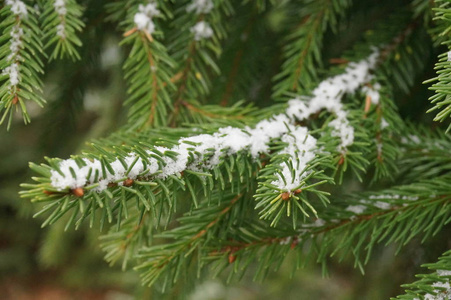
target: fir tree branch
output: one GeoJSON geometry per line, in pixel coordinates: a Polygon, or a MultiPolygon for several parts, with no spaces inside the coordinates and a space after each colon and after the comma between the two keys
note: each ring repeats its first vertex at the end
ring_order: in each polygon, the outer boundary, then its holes
{"type": "MultiPolygon", "coordinates": [[[[253,260],[257,262],[255,278],[264,278],[273,268],[278,269],[289,253],[296,255],[296,269],[314,256],[324,266],[329,256],[354,256],[356,266],[362,270],[376,245],[396,243],[400,248],[415,238],[428,239],[444,229],[451,220],[450,176],[451,164],[448,152],[451,140],[441,132],[435,133],[416,124],[406,126],[397,110],[399,96],[407,93],[424,68],[433,43],[427,33],[431,29],[425,1],[415,0],[413,8],[393,3],[393,16],[387,17],[379,2],[356,3],[349,12],[349,22],[337,22],[351,6],[350,0],[330,0],[274,3],[274,9],[263,0],[236,9],[241,2],[224,0],[156,1],[120,0],[108,4],[109,19],[118,22],[131,51],[124,64],[129,90],[130,111],[127,125],[108,138],[93,142],[83,153],[64,160],[47,158],[47,164],[31,164],[35,184],[23,184],[21,195],[36,202],[45,227],[63,221],[66,227],[80,228],[85,221],[110,230],[102,238],[105,259],[112,264],[121,260],[123,269],[129,264],[137,267],[145,284],[161,283],[164,290],[197,268],[198,275],[210,265],[217,274],[230,269],[229,278],[243,274],[253,260]],[[277,61],[282,49],[284,61],[274,89],[274,98],[291,97],[288,102],[267,105],[269,94],[259,97],[271,88],[267,81],[275,74],[267,58],[277,61]],[[366,14],[366,6],[375,11],[374,26],[363,35],[361,28],[336,49],[332,49],[366,14]],[[367,179],[379,184],[375,191],[341,196],[340,188],[366,189],[367,179]],[[293,27],[287,46],[280,50],[278,36],[293,27]],[[225,99],[233,106],[204,105],[203,100],[208,96],[218,103],[225,99]],[[338,65],[322,71],[323,55],[338,65]],[[260,108],[235,101],[249,96],[260,108]],[[386,179],[396,179],[398,186],[380,188],[391,184],[386,179]],[[339,53],[359,39],[351,51],[339,53]],[[295,28],[289,23],[294,19],[303,26],[295,28]],[[353,171],[362,184],[349,177],[353,171]],[[244,29],[250,37],[240,36],[244,29]],[[329,185],[336,182],[341,186],[336,188],[329,185]],[[226,40],[226,33],[236,36],[226,40]]],[[[47,14],[41,20],[70,26],[69,13],[54,5],[63,0],[45,2],[47,14]]],[[[6,5],[1,12],[9,16],[1,36],[9,42],[11,27],[27,23],[10,17],[15,10],[6,5]]],[[[420,297],[436,293],[438,277],[434,275],[414,293],[420,297]]],[[[73,14],[74,28],[82,28],[79,15],[73,14]]],[[[7,0],[20,8],[21,1],[7,0]]],[[[5,62],[0,50],[0,67],[5,62]]],[[[1,80],[12,81],[7,73],[1,80]]],[[[9,51],[9,44],[0,49],[9,51]]]]}
{"type": "Polygon", "coordinates": [[[436,271],[433,273],[417,275],[421,279],[413,283],[403,285],[406,290],[406,294],[398,296],[396,299],[432,299],[443,300],[451,298],[451,288],[450,284],[451,274],[451,251],[446,251],[439,259],[437,263],[423,265],[423,267],[436,271]]]}
{"type": "Polygon", "coordinates": [[[45,48],[54,47],[50,59],[62,58],[66,55],[71,58],[79,60],[80,56],[75,47],[81,47],[82,43],[76,33],[81,31],[85,25],[81,19],[83,12],[82,7],[74,0],[54,0],[52,1],[46,1],[44,5],[44,11],[41,17],[45,34],[43,38],[47,41],[45,48]]]}
{"type": "MultiPolygon", "coordinates": [[[[129,56],[124,65],[125,73],[125,78],[129,81],[128,98],[125,103],[131,105],[129,112],[129,119],[130,129],[141,129],[145,127],[155,127],[166,125],[167,121],[168,109],[171,109],[172,101],[170,98],[170,91],[175,88],[172,79],[173,75],[174,62],[168,54],[165,46],[155,40],[153,36],[155,28],[154,18],[163,17],[160,11],[155,4],[148,4],[145,6],[140,4],[136,12],[133,16],[133,28],[127,31],[124,35],[123,44],[131,44],[132,48],[129,56]]],[[[164,6],[159,8],[165,12],[164,6]]]]}
{"type": "MultiPolygon", "coordinates": [[[[259,156],[269,154],[270,164],[265,165],[259,177],[260,181],[256,197],[259,203],[256,208],[262,208],[262,217],[274,219],[272,225],[276,225],[284,210],[293,217],[293,226],[296,226],[298,210],[304,217],[308,216],[306,209],[316,214],[315,210],[303,192],[300,197],[296,196],[298,190],[311,191],[318,196],[322,204],[328,203],[324,193],[312,187],[332,180],[321,171],[332,166],[326,162],[331,153],[342,153],[355,140],[341,103],[341,89],[351,94],[369,79],[369,71],[375,63],[376,52],[366,60],[348,65],[344,74],[325,80],[314,92],[315,97],[306,102],[299,100],[291,100],[285,114],[278,114],[269,119],[260,121],[254,128],[248,126],[243,129],[229,127],[225,127],[210,135],[202,134],[169,142],[171,146],[138,146],[115,148],[115,154],[99,148],[99,154],[65,160],[48,160],[51,166],[43,166],[32,165],[33,169],[45,177],[35,179],[42,184],[28,185],[32,190],[23,196],[34,197],[36,201],[47,201],[58,197],[56,210],[65,209],[50,216],[50,222],[55,222],[55,216],[61,216],[76,205],[78,196],[88,200],[93,204],[98,203],[101,209],[121,193],[126,193],[128,199],[136,197],[150,210],[150,204],[143,195],[149,195],[154,200],[153,191],[169,199],[168,203],[174,203],[173,195],[162,180],[171,179],[169,184],[184,189],[190,182],[181,178],[183,172],[188,172],[199,177],[226,172],[230,173],[230,169],[224,169],[227,163],[234,164],[234,157],[246,157],[244,166],[237,164],[235,168],[241,175],[247,170],[243,168],[248,165],[247,177],[255,176],[252,170],[260,165],[259,156]],[[324,135],[318,142],[305,127],[297,126],[296,122],[304,120],[324,107],[338,116],[328,124],[328,135],[324,135]],[[136,190],[129,187],[136,184],[140,189],[136,190]],[[334,88],[324,91],[324,86],[334,88]],[[149,186],[156,186],[152,192],[149,186]]],[[[109,221],[112,221],[111,211],[106,207],[109,221]]]]}
{"type": "MultiPolygon", "coordinates": [[[[128,18],[128,14],[136,9],[139,4],[143,4],[143,2],[138,0],[115,0],[105,4],[105,9],[107,13],[107,18],[106,16],[105,21],[120,23],[119,25],[122,29],[126,29],[126,22],[123,21],[128,18]]],[[[157,2],[162,2],[161,0],[157,2]]]]}
{"type": "MultiPolygon", "coordinates": [[[[439,55],[439,61],[436,65],[436,69],[438,69],[438,77],[432,78],[424,83],[429,83],[435,81],[439,81],[431,86],[430,89],[435,91],[435,95],[430,98],[431,103],[435,104],[434,107],[427,111],[429,112],[440,109],[441,111],[435,116],[434,121],[438,121],[442,122],[450,115],[451,111],[451,103],[449,99],[449,92],[447,89],[451,78],[449,62],[449,52],[439,55]]],[[[447,132],[451,129],[451,125],[447,128],[447,132]]]]}
{"type": "Polygon", "coordinates": [[[400,141],[404,154],[400,159],[399,163],[400,169],[399,173],[397,177],[397,181],[410,182],[417,180],[429,180],[450,172],[451,170],[451,161],[447,151],[451,145],[450,136],[442,132],[438,131],[432,132],[425,128],[415,128],[411,125],[401,132],[400,141]]]}
{"type": "MultiPolygon", "coordinates": [[[[371,156],[370,161],[375,167],[373,182],[382,178],[393,178],[398,172],[397,161],[401,154],[399,150],[399,142],[393,138],[400,135],[401,130],[404,126],[403,122],[400,118],[388,89],[381,91],[381,84],[377,82],[365,89],[366,97],[364,107],[364,126],[371,129],[369,134],[371,138],[371,147],[375,147],[376,151],[371,151],[371,156]]],[[[382,85],[386,87],[387,83],[382,85]]]]}
{"type": "Polygon", "coordinates": [[[251,221],[230,232],[230,237],[218,242],[213,242],[208,245],[210,249],[209,262],[217,261],[217,268],[221,269],[232,263],[239,265],[233,267],[233,271],[237,276],[246,269],[241,266],[247,264],[252,260],[259,260],[256,277],[265,276],[263,270],[277,269],[290,250],[294,250],[298,256],[296,269],[301,267],[309,257],[315,254],[318,262],[324,264],[329,256],[339,255],[340,260],[350,255],[355,257],[355,266],[363,270],[363,266],[368,260],[375,245],[383,242],[387,245],[396,242],[398,246],[398,251],[412,239],[418,235],[423,235],[423,241],[432,236],[451,221],[449,177],[446,176],[434,181],[425,181],[406,186],[402,186],[379,192],[355,195],[346,207],[329,206],[322,217],[314,222],[302,224],[295,234],[288,229],[270,232],[264,223],[251,221]],[[429,188],[437,185],[441,187],[434,196],[429,194],[429,188]],[[234,259],[228,259],[232,255],[234,259]]]}
{"type": "Polygon", "coordinates": [[[273,97],[279,97],[289,92],[294,92],[298,94],[303,94],[318,80],[317,67],[322,65],[321,53],[323,33],[327,30],[329,26],[333,28],[337,25],[338,19],[350,5],[350,1],[322,0],[320,1],[304,1],[298,8],[301,14],[295,17],[302,19],[300,23],[287,38],[287,44],[284,48],[284,62],[282,65],[282,70],[274,79],[278,81],[274,88],[273,97]]]}
{"type": "Polygon", "coordinates": [[[170,284],[174,284],[183,272],[182,268],[186,268],[194,258],[196,250],[202,252],[202,245],[204,244],[214,236],[214,232],[225,229],[223,227],[219,227],[220,223],[230,211],[237,201],[244,196],[240,194],[220,206],[213,207],[209,206],[198,209],[193,214],[189,214],[179,220],[182,224],[177,230],[159,235],[160,238],[171,239],[174,243],[163,246],[159,245],[143,249],[137,258],[144,260],[144,262],[138,265],[135,269],[141,272],[141,276],[144,284],[151,285],[162,276],[166,277],[165,282],[170,278],[170,284]],[[193,226],[191,222],[193,219],[202,220],[193,226]]]}
{"type": "Polygon", "coordinates": [[[191,114],[191,110],[186,110],[187,105],[182,104],[185,103],[192,104],[192,102],[209,94],[211,85],[210,78],[210,73],[213,72],[219,75],[219,68],[214,60],[221,54],[221,45],[220,41],[225,38],[226,33],[222,25],[223,14],[229,15],[233,12],[229,0],[214,1],[208,0],[204,1],[194,0],[176,9],[180,12],[175,17],[173,25],[175,31],[172,35],[172,41],[169,48],[170,52],[173,53],[179,67],[177,70],[181,77],[174,98],[174,109],[169,121],[170,127],[175,127],[181,117],[184,122],[197,121],[198,118],[188,118],[191,114]]]}
{"type": "Polygon", "coordinates": [[[120,259],[122,259],[122,269],[125,270],[130,260],[134,259],[139,249],[149,245],[153,236],[152,231],[152,225],[151,216],[149,216],[150,212],[146,211],[145,206],[142,206],[140,210],[134,211],[124,223],[123,221],[119,230],[115,227],[111,227],[109,233],[100,237],[102,242],[101,245],[102,249],[106,252],[105,256],[105,260],[111,264],[109,265],[113,265],[120,259]]]}
{"type": "Polygon", "coordinates": [[[223,107],[215,105],[202,105],[193,101],[190,103],[186,102],[182,102],[182,105],[186,107],[191,113],[194,119],[197,115],[201,115],[202,119],[198,120],[198,123],[202,123],[203,120],[208,120],[210,124],[215,122],[221,124],[223,119],[223,124],[226,125],[236,126],[238,127],[242,126],[244,121],[250,123],[257,118],[254,116],[258,109],[250,105],[246,106],[239,102],[232,106],[228,107],[223,107]]]}
{"type": "Polygon", "coordinates": [[[21,110],[23,119],[26,125],[31,121],[27,111],[25,101],[30,100],[42,107],[45,101],[40,94],[42,91],[42,83],[38,75],[43,73],[43,65],[40,56],[44,56],[42,43],[40,38],[42,33],[38,26],[35,10],[19,0],[7,0],[2,8],[0,12],[4,17],[0,24],[1,40],[9,42],[3,44],[0,50],[0,66],[2,71],[0,75],[0,80],[2,84],[0,88],[0,114],[1,112],[0,125],[8,119],[7,129],[10,128],[13,116],[14,110],[21,110]]]}

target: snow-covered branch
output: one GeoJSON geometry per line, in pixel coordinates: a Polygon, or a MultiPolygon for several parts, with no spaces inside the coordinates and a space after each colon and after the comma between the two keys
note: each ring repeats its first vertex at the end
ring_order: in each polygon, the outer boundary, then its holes
{"type": "Polygon", "coordinates": [[[203,134],[181,138],[176,146],[170,148],[156,147],[152,150],[147,150],[148,157],[144,159],[136,153],[131,152],[123,160],[117,159],[110,163],[110,171],[104,172],[100,160],[83,159],[83,165],[78,165],[75,160],[69,159],[62,161],[59,166],[59,170],[52,170],[51,183],[54,188],[61,191],[68,188],[90,187],[99,192],[107,188],[108,184],[113,183],[121,184],[126,179],[134,179],[138,177],[153,178],[166,178],[171,175],[179,174],[185,170],[211,170],[219,164],[224,157],[236,154],[241,151],[246,151],[255,159],[268,152],[270,142],[274,139],[280,139],[288,145],[280,153],[291,156],[292,165],[283,164],[281,174],[277,174],[279,179],[271,183],[281,190],[289,191],[297,187],[301,179],[305,176],[304,170],[320,150],[316,144],[316,139],[311,135],[306,127],[299,126],[295,123],[305,119],[324,108],[335,115],[335,120],[328,124],[333,127],[332,135],[340,138],[339,151],[343,151],[354,142],[354,128],[350,125],[341,100],[345,93],[353,93],[372,79],[369,71],[375,67],[378,53],[377,50],[367,58],[357,63],[350,63],[343,74],[325,80],[313,91],[311,99],[306,97],[290,100],[286,112],[261,121],[254,127],[247,126],[243,128],[225,127],[212,134],[203,134]]]}
{"type": "Polygon", "coordinates": [[[60,38],[64,39],[66,36],[66,18],[67,10],[65,0],[55,0],[54,5],[53,3],[54,8],[57,13],[59,18],[60,24],[57,25],[57,34],[60,38]]]}
{"type": "Polygon", "coordinates": [[[6,58],[7,67],[2,70],[2,74],[9,76],[9,87],[12,89],[17,87],[21,79],[20,68],[21,70],[20,63],[23,59],[20,53],[23,48],[23,41],[24,31],[21,25],[21,21],[27,17],[28,13],[26,5],[20,0],[6,0],[5,4],[9,6],[12,13],[15,15],[16,19],[15,23],[12,28],[10,34],[10,47],[9,45],[10,52],[6,58]]]}

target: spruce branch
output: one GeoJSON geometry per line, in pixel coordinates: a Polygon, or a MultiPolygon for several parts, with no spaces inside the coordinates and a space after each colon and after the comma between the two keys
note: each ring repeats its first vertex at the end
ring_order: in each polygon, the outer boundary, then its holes
{"type": "MultiPolygon", "coordinates": [[[[174,230],[165,232],[157,237],[174,241],[173,243],[167,244],[163,247],[159,246],[154,246],[142,249],[138,257],[145,262],[138,265],[135,269],[141,272],[141,276],[144,284],[151,285],[164,276],[165,287],[176,283],[178,279],[184,271],[192,262],[196,261],[196,256],[200,256],[204,245],[213,239],[218,236],[218,232],[225,231],[224,226],[230,226],[230,222],[224,220],[238,201],[244,197],[242,194],[234,196],[226,195],[221,206],[206,206],[198,209],[179,219],[181,226],[174,230]]],[[[197,260],[198,268],[202,269],[202,261],[197,260]]]]}
{"type": "MultiPolygon", "coordinates": [[[[320,170],[332,165],[325,163],[331,152],[343,157],[354,141],[354,131],[349,122],[341,101],[343,92],[353,93],[371,78],[369,73],[376,61],[377,51],[368,58],[358,63],[350,63],[345,73],[326,80],[314,91],[312,99],[294,99],[289,102],[285,114],[278,114],[251,127],[240,128],[224,127],[212,134],[200,134],[169,142],[172,146],[134,145],[130,148],[115,148],[115,154],[98,148],[99,154],[65,160],[48,159],[49,165],[30,165],[34,170],[45,176],[36,180],[42,184],[26,186],[32,189],[23,195],[27,197],[34,197],[35,201],[48,201],[54,197],[59,198],[58,205],[50,217],[51,223],[86,199],[90,202],[91,213],[96,202],[101,209],[106,205],[109,221],[112,221],[111,210],[108,210],[108,203],[125,192],[126,199],[138,197],[140,202],[150,211],[150,204],[144,195],[154,198],[154,192],[164,196],[170,203],[174,204],[174,195],[163,180],[170,179],[169,187],[173,184],[184,190],[190,187],[189,180],[182,179],[182,172],[192,174],[200,178],[224,172],[232,172],[227,167],[226,161],[240,174],[250,178],[254,176],[254,171],[261,163],[258,159],[260,155],[269,155],[270,164],[265,165],[262,170],[256,198],[260,203],[257,207],[263,206],[262,218],[271,217],[275,226],[284,211],[293,218],[293,226],[296,226],[298,208],[304,216],[308,216],[306,210],[317,213],[303,192],[298,198],[298,190],[311,191],[318,196],[324,206],[328,202],[323,192],[314,189],[315,185],[333,181],[320,170]],[[334,114],[332,120],[327,123],[328,135],[322,137],[318,142],[305,127],[297,126],[296,122],[304,120],[324,108],[334,114]],[[235,164],[233,160],[244,158],[245,164],[235,164]],[[141,187],[139,191],[129,187],[135,184],[141,187]]],[[[125,205],[118,203],[119,215],[125,205]]],[[[51,209],[52,205],[45,208],[51,209]]]]}
{"type": "Polygon", "coordinates": [[[451,251],[446,251],[439,259],[436,263],[422,265],[435,272],[433,273],[417,275],[420,279],[414,283],[402,285],[406,290],[406,294],[398,296],[396,299],[432,299],[443,300],[451,298],[451,288],[450,284],[451,274],[451,251]]]}
{"type": "Polygon", "coordinates": [[[80,60],[80,56],[77,51],[76,47],[81,47],[82,43],[77,34],[77,33],[81,31],[85,25],[81,19],[83,12],[82,7],[74,0],[53,0],[51,1],[46,1],[44,5],[44,11],[41,16],[43,29],[45,33],[43,38],[47,41],[45,48],[53,47],[53,50],[50,56],[50,60],[64,57],[66,55],[75,60],[80,60]]]}
{"type": "Polygon", "coordinates": [[[7,120],[7,128],[10,128],[13,117],[14,110],[20,110],[25,124],[31,121],[26,109],[26,101],[29,100],[42,107],[46,101],[41,97],[42,89],[42,83],[39,77],[43,72],[43,64],[41,57],[45,56],[41,39],[42,34],[38,24],[35,10],[20,0],[7,0],[1,9],[0,14],[4,17],[0,24],[1,40],[9,42],[3,44],[0,50],[0,67],[2,71],[0,75],[0,80],[2,84],[0,88],[0,125],[7,120]]]}
{"type": "Polygon", "coordinates": [[[170,91],[174,89],[174,85],[172,81],[174,64],[173,59],[168,55],[166,47],[153,37],[153,35],[162,36],[161,32],[156,31],[155,18],[166,18],[161,13],[167,10],[163,7],[157,8],[157,3],[150,3],[145,6],[141,4],[133,10],[133,22],[128,25],[134,27],[125,32],[122,44],[129,44],[133,47],[124,65],[125,73],[125,78],[129,84],[128,92],[129,96],[125,103],[131,105],[129,112],[129,120],[130,128],[139,129],[146,127],[156,127],[166,125],[168,112],[172,106],[172,101],[170,97],[170,91]]]}
{"type": "Polygon", "coordinates": [[[377,149],[370,152],[371,158],[369,159],[371,164],[375,166],[373,181],[374,182],[382,178],[393,178],[398,172],[398,165],[397,161],[401,155],[398,147],[400,143],[393,138],[396,136],[401,136],[401,129],[405,126],[403,122],[400,118],[395,105],[392,100],[392,95],[387,88],[381,90],[381,86],[385,87],[389,84],[380,85],[381,79],[373,85],[371,83],[365,91],[366,96],[364,106],[364,123],[366,128],[371,128],[369,135],[371,139],[371,147],[377,149]]]}
{"type": "MultiPolygon", "coordinates": [[[[435,116],[434,121],[438,121],[442,122],[449,116],[451,109],[449,97],[449,92],[447,91],[447,87],[450,81],[449,62],[448,58],[449,54],[447,53],[442,53],[439,57],[439,61],[436,65],[436,69],[438,69],[438,77],[432,78],[424,83],[429,83],[433,81],[438,81],[438,83],[433,84],[430,89],[436,92],[429,100],[434,104],[434,107],[427,111],[430,112],[440,109],[441,111],[435,116]]],[[[447,131],[449,131],[451,127],[449,125],[447,131]]]]}
{"type": "MultiPolygon", "coordinates": [[[[127,20],[128,16],[132,11],[136,11],[136,7],[140,4],[144,3],[143,1],[135,0],[117,0],[115,1],[111,1],[105,4],[105,11],[107,12],[107,16],[104,21],[119,23],[119,27],[126,27],[128,22],[124,22],[124,20],[127,20]]],[[[160,2],[162,1],[157,1],[160,2]]]]}
{"type": "Polygon", "coordinates": [[[278,97],[282,96],[288,92],[303,94],[313,86],[318,78],[317,70],[322,64],[321,51],[322,49],[324,32],[329,28],[335,28],[338,24],[338,18],[343,15],[345,11],[350,5],[350,1],[346,0],[323,0],[319,1],[305,1],[294,9],[299,9],[301,15],[296,15],[297,20],[302,20],[287,37],[287,42],[284,48],[284,62],[282,65],[282,70],[274,79],[278,82],[274,87],[273,97],[278,97]]]}
{"type": "Polygon", "coordinates": [[[234,12],[229,0],[214,1],[199,1],[193,0],[181,6],[176,9],[177,13],[172,24],[174,31],[170,36],[171,40],[169,49],[176,61],[178,66],[176,73],[180,75],[180,79],[177,84],[177,90],[174,96],[174,110],[170,118],[170,126],[173,127],[180,122],[187,122],[202,120],[202,114],[196,114],[197,111],[189,109],[194,103],[210,93],[211,85],[210,78],[212,73],[217,75],[221,72],[215,61],[220,55],[222,51],[221,40],[225,39],[227,34],[222,24],[225,15],[230,15],[234,12]],[[194,116],[190,117],[194,112],[194,116]]]}
{"type": "MultiPolygon", "coordinates": [[[[100,238],[106,260],[112,265],[120,261],[124,270],[130,265],[140,272],[143,284],[168,288],[196,272],[199,277],[210,266],[216,274],[229,271],[228,280],[242,276],[252,262],[257,262],[255,278],[260,279],[281,266],[288,254],[296,256],[295,270],[312,258],[325,266],[329,256],[354,257],[354,266],[363,270],[377,244],[396,244],[399,249],[414,239],[430,239],[451,222],[449,137],[444,133],[404,122],[400,96],[416,101],[412,85],[423,74],[436,34],[428,17],[432,3],[416,0],[408,7],[397,3],[387,6],[395,12],[387,18],[387,10],[372,0],[364,5],[346,0],[303,1],[299,2],[210,0],[168,1],[117,0],[106,5],[107,19],[118,24],[129,52],[124,64],[129,110],[127,124],[108,137],[94,141],[80,154],[67,159],[47,158],[44,164],[29,164],[35,175],[33,184],[22,184],[21,196],[35,201],[43,227],[62,222],[64,228],[82,228],[83,223],[109,231],[100,238]],[[366,5],[373,10],[367,32],[352,29],[366,17],[366,5]],[[378,184],[373,191],[341,195],[343,189],[367,190],[367,184],[378,184]],[[329,70],[321,68],[331,56],[329,70]],[[357,34],[342,38],[350,31],[357,34]]],[[[32,9],[18,0],[8,0],[0,13],[8,17],[0,25],[4,45],[0,49],[0,67],[17,65],[17,72],[9,68],[0,79],[5,83],[0,91],[21,93],[24,80],[40,80],[23,72],[26,65],[39,59],[35,73],[43,70],[40,58],[28,49],[42,49],[40,28],[30,24],[32,9]],[[14,47],[18,53],[9,56],[14,47]]],[[[43,1],[45,9],[41,17],[47,47],[54,47],[50,59],[64,56],[77,57],[78,31],[82,29],[81,6],[74,0],[43,1]]],[[[443,282],[438,273],[412,287],[419,298],[444,292],[438,285],[449,284],[448,275],[443,282]]],[[[442,108],[446,105],[446,77],[446,57],[441,57],[439,79],[442,108]]],[[[436,22],[447,40],[447,2],[438,8],[436,22]]]]}
{"type": "Polygon", "coordinates": [[[101,248],[106,252],[105,259],[110,265],[114,265],[118,260],[122,259],[122,269],[125,270],[129,262],[134,259],[139,249],[150,245],[153,237],[153,233],[152,220],[155,216],[150,216],[150,212],[146,211],[146,207],[142,206],[140,210],[136,210],[135,208],[131,208],[126,220],[120,224],[120,230],[116,227],[111,227],[109,233],[100,237],[101,243],[101,248]]]}
{"type": "MultiPolygon", "coordinates": [[[[435,68],[437,71],[437,77],[425,81],[424,83],[436,82],[429,88],[436,92],[429,99],[434,106],[427,111],[430,112],[440,110],[433,120],[442,122],[447,119],[450,114],[451,109],[449,92],[446,88],[450,81],[450,62],[451,52],[448,51],[439,55],[438,58],[439,60],[436,64],[435,68]]],[[[434,19],[438,24],[437,29],[438,33],[435,37],[440,44],[445,45],[449,48],[449,43],[450,37],[449,33],[451,28],[451,24],[449,18],[451,11],[451,7],[449,1],[435,1],[437,8],[434,8],[435,15],[434,19]]],[[[447,133],[450,129],[451,125],[447,128],[447,133]]]]}
{"type": "Polygon", "coordinates": [[[399,163],[400,169],[397,180],[402,180],[405,182],[412,182],[416,180],[432,179],[447,173],[451,170],[451,162],[450,158],[447,154],[451,141],[449,135],[439,131],[432,132],[425,128],[415,128],[410,124],[400,133],[400,140],[404,154],[400,158],[399,163]]]}
{"type": "Polygon", "coordinates": [[[231,237],[217,243],[210,243],[210,255],[207,261],[218,264],[213,268],[224,268],[230,264],[235,264],[232,271],[237,277],[247,269],[243,266],[257,259],[259,263],[255,276],[262,279],[269,269],[278,268],[290,251],[295,251],[298,260],[294,269],[302,267],[313,255],[318,263],[325,264],[328,257],[338,255],[340,260],[351,255],[355,258],[355,264],[363,273],[363,265],[367,263],[375,245],[381,243],[387,245],[395,242],[398,246],[398,251],[413,238],[420,235],[425,239],[430,238],[438,232],[447,224],[451,222],[449,187],[449,178],[446,176],[432,181],[425,181],[409,185],[396,187],[372,193],[357,194],[345,202],[347,206],[329,205],[323,214],[319,213],[320,218],[315,218],[309,223],[302,223],[294,233],[287,228],[282,227],[272,232],[267,229],[266,224],[259,221],[249,221],[229,233],[231,237]],[[429,189],[437,184],[441,185],[435,195],[429,195],[429,189]],[[233,262],[228,259],[229,255],[234,257],[233,262]]]}

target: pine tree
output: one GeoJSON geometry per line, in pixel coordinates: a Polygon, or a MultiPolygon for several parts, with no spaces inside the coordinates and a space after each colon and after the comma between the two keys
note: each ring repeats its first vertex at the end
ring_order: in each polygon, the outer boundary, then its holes
{"type": "MultiPolygon", "coordinates": [[[[254,279],[262,279],[281,266],[287,256],[294,255],[293,272],[312,259],[327,268],[329,257],[352,258],[355,266],[363,272],[375,246],[394,244],[400,253],[417,239],[424,241],[437,239],[441,232],[449,248],[419,281],[406,285],[406,293],[398,299],[448,299],[451,295],[451,260],[449,230],[451,219],[450,157],[447,151],[451,146],[449,132],[451,66],[450,29],[451,0],[378,1],[325,0],[279,1],[192,0],[186,1],[142,0],[90,1],[63,0],[45,1],[5,0],[2,7],[0,62],[1,72],[0,104],[1,120],[8,129],[16,126],[17,110],[26,124],[32,121],[29,112],[46,103],[44,71],[59,67],[64,75],[61,91],[81,89],[88,83],[83,79],[72,82],[68,66],[78,66],[78,79],[91,71],[93,60],[99,61],[100,41],[110,36],[122,36],[120,44],[124,53],[123,80],[126,84],[125,106],[128,115],[119,124],[110,124],[108,136],[93,140],[78,154],[65,159],[46,158],[46,163],[30,165],[35,183],[22,184],[21,196],[32,200],[44,227],[64,222],[65,230],[86,225],[102,232],[100,243],[109,264],[121,263],[123,270],[132,268],[140,274],[142,283],[166,291],[187,278],[227,274],[229,279],[240,278],[252,268],[254,279]],[[424,95],[418,92],[418,82],[431,77],[430,62],[437,60],[434,78],[423,82],[434,92],[430,99],[435,122],[419,116],[429,103],[424,95]],[[115,32],[95,28],[102,22],[115,25],[115,32]]],[[[57,101],[48,99],[49,105],[61,105],[73,110],[83,104],[63,98],[57,101]]]]}

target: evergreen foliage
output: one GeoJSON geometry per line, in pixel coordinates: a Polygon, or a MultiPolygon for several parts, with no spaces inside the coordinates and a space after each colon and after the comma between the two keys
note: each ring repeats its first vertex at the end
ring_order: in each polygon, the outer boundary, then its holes
{"type": "Polygon", "coordinates": [[[30,118],[27,113],[25,101],[30,100],[35,102],[42,107],[45,101],[40,94],[42,91],[42,83],[39,76],[43,71],[43,63],[41,57],[43,54],[42,31],[39,27],[35,9],[27,5],[21,1],[15,1],[11,0],[5,2],[0,13],[2,14],[2,21],[0,25],[2,45],[0,57],[0,62],[2,71],[1,78],[3,83],[0,92],[0,111],[2,115],[0,122],[1,123],[8,119],[8,129],[11,124],[13,114],[15,109],[21,109],[24,122],[29,124],[30,118]]]}
{"type": "MultiPolygon", "coordinates": [[[[104,21],[114,23],[123,54],[124,103],[127,110],[126,120],[111,128],[109,136],[93,140],[69,159],[49,158],[42,164],[30,163],[34,182],[22,184],[21,196],[32,201],[43,226],[63,226],[66,231],[86,225],[101,232],[100,243],[107,261],[138,272],[143,284],[167,291],[186,279],[214,275],[239,279],[252,270],[254,279],[262,280],[271,272],[279,270],[287,257],[294,255],[293,272],[313,260],[322,265],[325,273],[331,256],[343,260],[351,258],[362,273],[376,247],[393,244],[400,253],[415,240],[432,241],[441,233],[448,233],[451,220],[451,161],[447,150],[451,148],[451,139],[441,126],[419,117],[416,108],[426,109],[428,97],[416,96],[418,81],[426,80],[431,63],[437,60],[435,77],[424,82],[435,92],[430,100],[437,114],[434,121],[445,122],[450,114],[450,26],[451,0],[380,1],[322,0],[282,1],[196,0],[178,1],[154,0],[79,1],[73,0],[32,1],[6,0],[2,5],[0,58],[1,76],[0,99],[1,123],[7,120],[8,129],[14,124],[15,110],[20,109],[25,123],[30,122],[26,103],[33,102],[43,106],[46,93],[42,93],[44,65],[52,66],[72,60],[81,65],[79,72],[89,70],[91,60],[99,55],[98,42],[105,37],[91,28],[104,21]]],[[[448,249],[437,263],[426,265],[435,272],[421,276],[419,281],[404,286],[408,291],[398,299],[446,299],[450,294],[451,255],[448,249]]],[[[82,105],[68,101],[67,107],[82,105]]]]}

